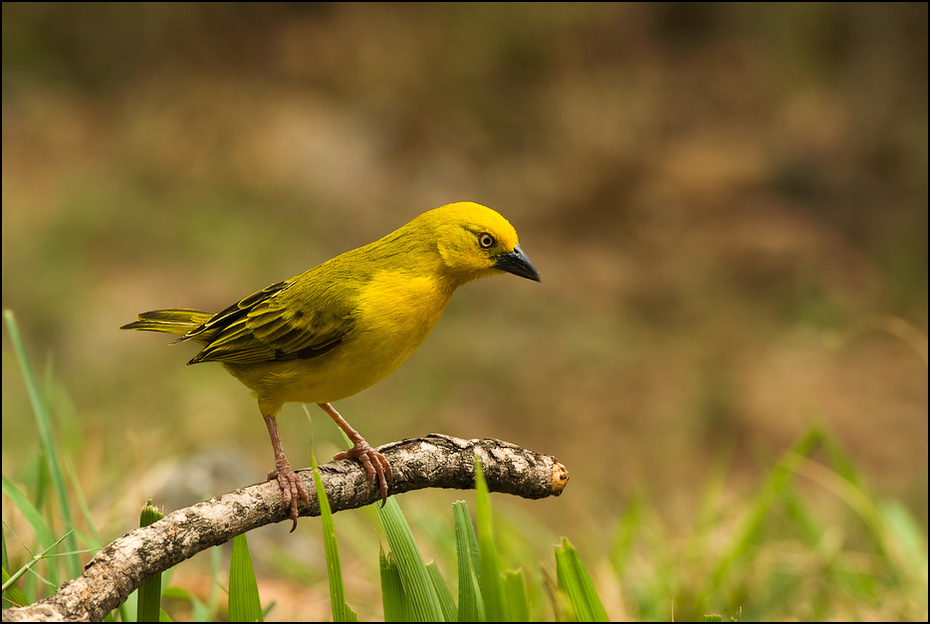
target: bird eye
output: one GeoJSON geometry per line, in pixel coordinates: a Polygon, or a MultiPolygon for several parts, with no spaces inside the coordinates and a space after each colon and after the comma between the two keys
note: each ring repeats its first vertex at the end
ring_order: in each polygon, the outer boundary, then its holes
{"type": "Polygon", "coordinates": [[[496,242],[494,237],[487,233],[481,233],[478,235],[478,239],[479,245],[483,248],[488,249],[495,245],[496,242]]]}

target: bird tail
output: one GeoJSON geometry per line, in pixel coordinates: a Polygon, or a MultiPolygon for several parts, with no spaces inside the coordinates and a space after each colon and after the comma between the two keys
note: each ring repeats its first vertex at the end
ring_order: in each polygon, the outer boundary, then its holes
{"type": "Polygon", "coordinates": [[[120,327],[121,330],[136,330],[162,332],[174,334],[183,336],[201,326],[215,316],[213,313],[190,309],[165,309],[145,312],[138,315],[138,320],[120,327]]]}

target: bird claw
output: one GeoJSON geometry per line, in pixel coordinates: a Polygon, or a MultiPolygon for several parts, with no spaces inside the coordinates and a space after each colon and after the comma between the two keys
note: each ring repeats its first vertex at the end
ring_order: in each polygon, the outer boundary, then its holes
{"type": "Polygon", "coordinates": [[[373,448],[364,440],[359,440],[352,448],[335,455],[334,460],[349,459],[357,459],[361,464],[367,476],[369,484],[374,485],[377,478],[379,491],[383,506],[386,502],[388,493],[388,483],[394,481],[391,467],[384,455],[373,448]]]}
{"type": "Polygon", "coordinates": [[[285,506],[289,508],[289,512],[288,516],[293,522],[292,528],[290,532],[296,530],[299,507],[299,501],[302,500],[308,507],[310,504],[310,499],[309,494],[300,478],[296,474],[286,459],[283,463],[279,463],[276,469],[268,474],[268,481],[276,479],[281,487],[285,506]]]}

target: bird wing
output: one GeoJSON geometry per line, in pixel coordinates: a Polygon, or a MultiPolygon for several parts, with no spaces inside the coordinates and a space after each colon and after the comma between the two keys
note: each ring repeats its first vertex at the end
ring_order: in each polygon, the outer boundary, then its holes
{"type": "Polygon", "coordinates": [[[343,285],[337,285],[327,280],[310,280],[306,274],[270,286],[245,298],[216,315],[199,328],[185,335],[182,339],[200,342],[206,346],[189,363],[212,361],[241,364],[313,358],[323,354],[340,344],[352,330],[355,324],[354,311],[354,292],[343,285]]]}

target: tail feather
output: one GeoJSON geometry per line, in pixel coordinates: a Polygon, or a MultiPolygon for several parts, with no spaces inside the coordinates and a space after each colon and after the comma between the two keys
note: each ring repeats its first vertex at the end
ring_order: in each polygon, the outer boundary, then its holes
{"type": "Polygon", "coordinates": [[[190,309],[163,309],[138,314],[138,320],[120,327],[121,330],[135,330],[163,332],[182,336],[202,325],[213,317],[213,313],[190,309]]]}

